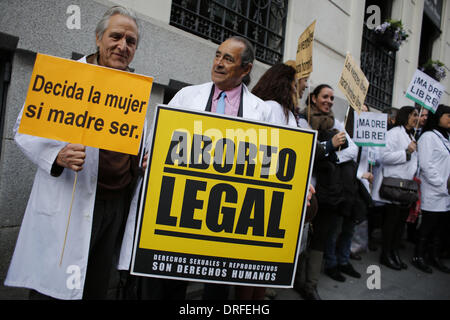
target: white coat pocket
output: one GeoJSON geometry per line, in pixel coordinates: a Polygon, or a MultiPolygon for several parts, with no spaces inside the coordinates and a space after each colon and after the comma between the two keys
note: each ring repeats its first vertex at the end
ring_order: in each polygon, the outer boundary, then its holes
{"type": "Polygon", "coordinates": [[[63,187],[60,182],[61,178],[57,177],[53,177],[45,172],[38,169],[34,182],[33,187],[30,198],[30,203],[32,207],[34,212],[45,215],[52,216],[59,212],[61,208],[62,196],[63,191],[64,193],[63,187]]]}

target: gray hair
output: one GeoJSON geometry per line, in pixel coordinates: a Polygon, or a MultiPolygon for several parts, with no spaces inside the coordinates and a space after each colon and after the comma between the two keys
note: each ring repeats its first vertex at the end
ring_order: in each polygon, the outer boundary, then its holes
{"type": "Polygon", "coordinates": [[[110,18],[115,15],[118,14],[131,18],[136,24],[138,30],[138,34],[136,46],[137,47],[139,43],[140,38],[139,31],[139,26],[136,15],[132,10],[122,6],[114,6],[107,10],[101,19],[98,23],[96,27],[95,32],[97,36],[101,41],[102,38],[104,33],[108,26],[110,18]]]}
{"type": "MultiPolygon", "coordinates": [[[[241,67],[245,67],[249,64],[254,62],[255,57],[255,53],[254,48],[251,42],[247,39],[243,37],[239,36],[233,36],[227,39],[228,40],[229,39],[241,42],[245,45],[245,48],[241,54],[241,67]]],[[[250,73],[249,74],[245,76],[242,80],[244,84],[248,86],[251,82],[250,73]]]]}
{"type": "Polygon", "coordinates": [[[250,41],[243,37],[239,36],[233,36],[228,39],[230,39],[241,42],[245,45],[245,48],[241,55],[241,66],[244,67],[248,65],[249,63],[253,63],[254,59],[255,59],[255,55],[253,46],[250,41]]]}

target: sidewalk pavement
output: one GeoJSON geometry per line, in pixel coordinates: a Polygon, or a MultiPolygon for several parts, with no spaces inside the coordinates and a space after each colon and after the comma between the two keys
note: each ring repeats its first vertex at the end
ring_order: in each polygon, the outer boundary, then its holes
{"type": "MultiPolygon", "coordinates": [[[[322,271],[319,282],[318,292],[323,300],[450,300],[450,274],[446,274],[434,268],[432,274],[428,274],[421,271],[412,266],[411,261],[414,249],[414,245],[410,242],[404,241],[405,248],[400,250],[400,255],[403,261],[408,265],[408,269],[399,271],[391,269],[379,263],[380,248],[376,251],[369,251],[360,254],[362,258],[360,261],[350,260],[355,269],[362,274],[361,279],[356,279],[349,276],[345,275],[346,281],[342,283],[334,280],[327,276],[322,271]],[[374,273],[371,269],[379,268],[380,276],[380,289],[368,289],[368,283],[372,288],[374,283],[373,278],[374,273]],[[368,266],[377,266],[371,268],[368,266]]],[[[303,300],[298,292],[293,289],[279,289],[275,288],[277,295],[275,300],[303,300]]],[[[201,299],[203,285],[199,283],[189,283],[188,289],[187,300],[197,300],[201,299]]],[[[443,260],[446,265],[450,267],[450,260],[443,260]]],[[[233,300],[233,288],[230,293],[230,299],[233,300]]]]}
{"type": "MultiPolygon", "coordinates": [[[[411,263],[411,259],[413,255],[414,246],[411,242],[404,241],[405,249],[400,250],[400,255],[403,261],[408,265],[408,269],[399,271],[391,269],[379,263],[380,248],[376,251],[371,251],[360,254],[363,259],[359,261],[351,260],[352,264],[357,271],[361,273],[362,277],[359,280],[346,275],[346,281],[342,283],[334,280],[322,273],[319,281],[318,292],[322,299],[327,300],[446,300],[450,299],[450,274],[446,274],[434,268],[432,274],[425,273],[415,268],[411,263]],[[380,289],[368,289],[367,282],[373,284],[372,278],[368,279],[375,273],[366,270],[372,265],[380,267],[380,289]]],[[[278,294],[276,300],[297,300],[302,299],[298,293],[292,289],[275,289],[278,294]]],[[[450,267],[450,260],[443,260],[446,265],[450,267]]]]}
{"type": "MultiPolygon", "coordinates": [[[[445,274],[433,268],[433,274],[428,274],[418,270],[410,263],[413,254],[414,244],[404,241],[405,248],[400,251],[401,258],[408,265],[408,269],[400,271],[393,270],[379,264],[380,247],[377,251],[370,251],[361,254],[362,260],[359,261],[351,260],[352,265],[362,276],[359,280],[345,275],[346,281],[342,283],[334,280],[322,273],[319,282],[318,290],[319,294],[323,300],[450,300],[450,274],[445,274]],[[367,270],[369,266],[378,266],[380,271],[380,289],[369,289],[367,283],[373,283],[370,277],[374,274],[367,270]]],[[[28,290],[24,289],[4,287],[2,282],[0,285],[0,300],[9,299],[28,299],[28,290]]],[[[274,289],[277,293],[276,300],[302,300],[301,296],[293,289],[274,289]]],[[[203,284],[191,282],[188,287],[187,300],[200,300],[203,289],[203,284]]],[[[450,267],[450,260],[443,260],[446,265],[450,267]]],[[[115,291],[111,294],[110,298],[114,299],[115,291]]],[[[230,297],[234,296],[232,291],[230,297]]]]}

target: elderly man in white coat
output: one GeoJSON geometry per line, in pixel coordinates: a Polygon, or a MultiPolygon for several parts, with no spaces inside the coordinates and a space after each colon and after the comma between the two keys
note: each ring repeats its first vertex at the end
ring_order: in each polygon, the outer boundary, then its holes
{"type": "Polygon", "coordinates": [[[228,39],[221,44],[216,52],[211,71],[211,76],[212,82],[186,87],[180,90],[169,103],[169,106],[222,113],[227,115],[262,121],[270,122],[271,116],[271,109],[266,103],[251,93],[245,84],[249,80],[249,76],[253,65],[254,55],[253,49],[251,45],[246,39],[236,36],[228,39]],[[222,94],[224,96],[225,108],[220,110],[220,102],[222,94]]]}
{"type": "MultiPolygon", "coordinates": [[[[122,238],[123,228],[130,209],[134,216],[136,200],[132,201],[132,196],[140,177],[142,156],[135,156],[21,134],[17,132],[21,120],[22,110],[15,125],[15,141],[28,158],[37,165],[37,172],[5,283],[4,285],[31,288],[30,298],[39,299],[104,299],[107,295],[110,271],[113,267],[114,250],[122,238]],[[65,241],[65,233],[76,172],[77,178],[69,230],[65,241]],[[64,258],[60,262],[63,246],[65,242],[64,258]]],[[[133,59],[139,38],[136,16],[126,8],[116,6],[108,10],[97,25],[96,34],[97,53],[81,59],[80,62],[89,63],[122,70],[129,70],[128,66],[133,59]]],[[[141,146],[146,145],[141,140],[141,146]]]]}

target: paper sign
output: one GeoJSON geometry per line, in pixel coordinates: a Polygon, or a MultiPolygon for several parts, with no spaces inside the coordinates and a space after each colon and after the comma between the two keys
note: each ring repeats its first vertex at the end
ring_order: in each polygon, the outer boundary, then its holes
{"type": "Polygon", "coordinates": [[[387,114],[383,113],[361,112],[359,115],[357,114],[354,115],[354,121],[353,140],[357,146],[371,146],[384,147],[386,144],[387,120],[387,114]]]}
{"type": "Polygon", "coordinates": [[[296,64],[297,78],[299,79],[303,78],[308,77],[313,70],[313,65],[312,61],[313,49],[314,35],[316,20],[314,20],[312,24],[306,28],[304,32],[300,36],[298,42],[297,52],[296,59],[296,64]]]}
{"type": "Polygon", "coordinates": [[[344,66],[338,85],[339,89],[342,91],[353,109],[358,113],[360,113],[366,97],[369,86],[369,82],[362,71],[348,52],[346,58],[344,66]]]}
{"type": "Polygon", "coordinates": [[[431,77],[419,70],[416,71],[406,93],[406,97],[412,100],[427,109],[434,113],[435,113],[441,99],[444,91],[444,87],[437,81],[431,77]]]}
{"type": "Polygon", "coordinates": [[[19,129],[20,133],[89,146],[114,151],[132,154],[138,154],[153,79],[145,76],[117,70],[50,56],[38,53],[35,63],[19,129]]]}
{"type": "Polygon", "coordinates": [[[376,160],[377,160],[379,156],[378,155],[378,150],[377,148],[369,147],[368,150],[368,163],[373,166],[376,165],[376,160]]]}
{"type": "Polygon", "coordinates": [[[145,177],[131,270],[132,274],[138,275],[209,282],[286,287],[292,287],[295,273],[306,200],[314,155],[316,131],[277,126],[236,118],[225,117],[215,114],[176,109],[164,106],[158,106],[155,113],[155,120],[149,153],[149,168],[145,177]]]}

